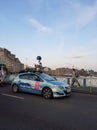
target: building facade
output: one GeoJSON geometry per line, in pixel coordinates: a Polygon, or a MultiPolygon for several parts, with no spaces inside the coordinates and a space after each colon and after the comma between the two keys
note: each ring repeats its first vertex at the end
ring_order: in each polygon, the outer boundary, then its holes
{"type": "Polygon", "coordinates": [[[8,71],[8,72],[15,73],[16,73],[24,69],[24,64],[22,64],[18,58],[16,58],[14,54],[13,54],[8,50],[4,48],[0,48],[0,64],[4,64],[6,67],[8,71]]]}
{"type": "Polygon", "coordinates": [[[72,69],[66,68],[57,68],[54,70],[49,69],[46,73],[54,76],[71,76],[72,74],[72,69]]]}

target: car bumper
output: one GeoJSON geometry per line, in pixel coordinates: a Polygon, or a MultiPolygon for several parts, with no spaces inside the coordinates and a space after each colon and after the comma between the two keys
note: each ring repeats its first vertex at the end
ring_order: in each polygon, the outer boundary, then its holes
{"type": "Polygon", "coordinates": [[[55,92],[53,92],[53,97],[61,97],[70,96],[71,94],[71,89],[68,93],[67,90],[63,90],[65,91],[55,92]]]}

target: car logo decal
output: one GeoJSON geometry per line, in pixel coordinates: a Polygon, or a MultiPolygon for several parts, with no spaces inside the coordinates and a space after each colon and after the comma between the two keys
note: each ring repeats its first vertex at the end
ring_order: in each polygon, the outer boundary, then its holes
{"type": "Polygon", "coordinates": [[[35,89],[38,89],[39,91],[40,86],[40,82],[35,82],[35,89]]]}
{"type": "Polygon", "coordinates": [[[31,85],[28,83],[19,82],[19,86],[25,88],[26,87],[27,88],[31,88],[31,85]]]}

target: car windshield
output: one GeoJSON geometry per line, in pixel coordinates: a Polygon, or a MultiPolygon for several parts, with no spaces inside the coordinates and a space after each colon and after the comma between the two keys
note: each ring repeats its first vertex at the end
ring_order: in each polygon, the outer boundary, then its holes
{"type": "Polygon", "coordinates": [[[53,81],[57,80],[53,77],[44,73],[42,73],[40,74],[42,78],[48,81],[53,81]]]}

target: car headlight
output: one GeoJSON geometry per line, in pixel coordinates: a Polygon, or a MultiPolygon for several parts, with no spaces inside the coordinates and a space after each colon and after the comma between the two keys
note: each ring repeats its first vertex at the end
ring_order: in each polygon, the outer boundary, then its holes
{"type": "Polygon", "coordinates": [[[64,87],[62,86],[58,86],[59,89],[64,89],[64,87]]]}

